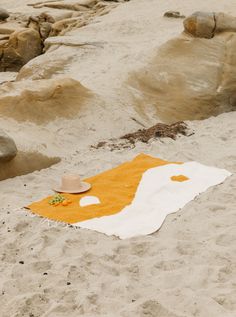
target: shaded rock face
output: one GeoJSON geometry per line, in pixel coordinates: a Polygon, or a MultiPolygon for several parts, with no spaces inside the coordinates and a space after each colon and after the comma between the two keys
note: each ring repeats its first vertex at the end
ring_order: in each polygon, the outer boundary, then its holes
{"type": "Polygon", "coordinates": [[[42,53],[42,42],[39,34],[36,30],[32,29],[23,29],[16,31],[10,35],[9,40],[1,45],[0,46],[0,71],[17,71],[30,60],[42,53]]]}
{"type": "Polygon", "coordinates": [[[52,27],[53,23],[55,23],[55,19],[51,16],[45,13],[41,13],[40,15],[36,16],[30,16],[29,18],[26,26],[35,30],[38,32],[43,42],[47,37],[49,37],[52,27]]]}
{"type": "Polygon", "coordinates": [[[59,1],[49,0],[50,1],[39,2],[34,4],[30,4],[34,9],[50,8],[52,13],[52,9],[58,12],[60,11],[64,12],[59,19],[50,15],[46,13],[42,13],[38,16],[33,16],[29,19],[32,21],[28,24],[34,25],[33,27],[38,29],[43,39],[44,39],[48,36],[54,36],[63,35],[67,32],[71,30],[85,26],[92,22],[95,17],[104,15],[108,13],[117,6],[118,2],[124,2],[125,0],[106,1],[94,0],[79,0],[75,1],[63,0],[59,1]]]}
{"type": "MultiPolygon", "coordinates": [[[[19,71],[23,65],[27,64],[32,59],[45,52],[50,47],[44,47],[44,41],[49,37],[63,35],[70,30],[84,26],[92,22],[95,17],[109,13],[111,9],[117,6],[113,1],[109,4],[105,1],[93,0],[85,0],[71,1],[56,1],[51,0],[28,5],[36,9],[49,8],[51,13],[42,12],[38,15],[33,15],[28,17],[23,15],[16,23],[14,17],[5,23],[1,23],[0,28],[0,71],[19,71]]],[[[0,22],[5,20],[10,16],[4,9],[0,10],[0,22]]],[[[118,0],[114,2],[123,2],[123,0],[118,0]]]]}
{"type": "Polygon", "coordinates": [[[138,112],[143,116],[160,118],[165,122],[169,123],[181,120],[188,120],[203,119],[229,111],[236,110],[236,33],[224,33],[215,36],[211,40],[203,38],[196,38],[185,35],[171,40],[164,44],[158,51],[155,57],[147,64],[145,68],[133,74],[129,79],[128,84],[134,88],[135,93],[134,97],[136,102],[138,112]]]}
{"type": "Polygon", "coordinates": [[[20,122],[25,121],[29,121],[38,124],[47,123],[57,118],[72,118],[80,113],[82,107],[86,100],[92,97],[92,93],[86,88],[80,84],[80,82],[72,79],[63,77],[63,78],[43,80],[26,80],[10,83],[6,83],[0,86],[0,115],[3,117],[10,117],[20,122]]]}
{"type": "Polygon", "coordinates": [[[15,143],[5,132],[0,129],[0,163],[5,162],[11,161],[16,155],[17,153],[17,149],[15,143]]]}
{"type": "Polygon", "coordinates": [[[4,21],[10,16],[7,10],[6,10],[2,8],[0,8],[0,21],[4,21]]]}
{"type": "Polygon", "coordinates": [[[236,32],[236,18],[232,16],[223,13],[205,12],[195,12],[184,20],[184,28],[186,32],[194,36],[194,37],[207,38],[209,39],[214,37],[216,33],[225,32],[236,32]]]}
{"type": "Polygon", "coordinates": [[[214,36],[215,24],[215,14],[213,13],[197,12],[188,17],[184,20],[184,27],[186,32],[191,34],[196,37],[209,38],[209,39],[213,37],[214,36]]]}
{"type": "Polygon", "coordinates": [[[56,157],[48,157],[40,153],[36,152],[23,152],[19,151],[17,155],[13,160],[6,162],[1,162],[0,160],[0,181],[10,178],[34,172],[34,171],[44,169],[49,167],[60,162],[60,158],[56,157]]]}

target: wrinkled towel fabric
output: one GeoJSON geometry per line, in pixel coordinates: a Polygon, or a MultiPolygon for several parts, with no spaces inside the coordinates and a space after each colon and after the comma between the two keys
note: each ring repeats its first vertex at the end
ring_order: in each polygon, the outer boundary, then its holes
{"type": "Polygon", "coordinates": [[[205,166],[196,162],[190,162],[182,164],[170,164],[149,169],[144,173],[138,188],[134,199],[130,205],[126,207],[119,213],[115,215],[92,219],[74,224],[76,226],[101,232],[107,235],[115,235],[122,239],[131,238],[137,236],[150,234],[158,230],[163,223],[167,215],[176,212],[201,193],[205,191],[210,187],[221,183],[231,174],[226,170],[205,166]],[[170,178],[176,175],[183,175],[187,177],[186,181],[179,182],[175,182],[170,178]]]}
{"type": "Polygon", "coordinates": [[[52,220],[60,221],[71,224],[74,226],[94,230],[109,235],[115,235],[122,239],[143,235],[151,234],[159,229],[168,214],[175,212],[182,208],[198,195],[206,190],[210,187],[221,183],[231,174],[227,170],[210,167],[195,162],[181,163],[175,163],[166,161],[143,154],[140,154],[131,161],[123,163],[117,167],[92,177],[86,180],[93,185],[89,192],[77,195],[62,194],[73,202],[68,207],[58,206],[54,207],[48,204],[50,196],[27,207],[34,213],[52,220]]]}
{"type": "Polygon", "coordinates": [[[140,154],[132,160],[124,163],[112,169],[87,179],[85,181],[92,184],[92,188],[88,192],[79,194],[62,194],[66,198],[72,201],[72,203],[66,207],[59,205],[55,207],[50,205],[48,202],[53,197],[48,197],[38,202],[31,204],[28,208],[34,213],[52,220],[64,222],[71,224],[99,217],[111,215],[118,213],[126,206],[131,204],[133,200],[142,176],[144,172],[151,168],[172,163],[143,154],[140,154]],[[100,204],[84,204],[84,201],[91,201],[91,196],[96,197],[96,201],[100,201],[100,204]]]}

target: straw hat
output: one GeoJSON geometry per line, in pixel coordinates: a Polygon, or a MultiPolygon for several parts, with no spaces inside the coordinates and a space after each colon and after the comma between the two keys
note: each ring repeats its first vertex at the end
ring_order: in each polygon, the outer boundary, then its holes
{"type": "Polygon", "coordinates": [[[54,191],[64,193],[69,193],[73,194],[80,193],[87,191],[91,188],[91,185],[89,184],[90,183],[82,182],[79,175],[76,175],[66,174],[62,176],[61,181],[61,185],[53,188],[54,191]]]}

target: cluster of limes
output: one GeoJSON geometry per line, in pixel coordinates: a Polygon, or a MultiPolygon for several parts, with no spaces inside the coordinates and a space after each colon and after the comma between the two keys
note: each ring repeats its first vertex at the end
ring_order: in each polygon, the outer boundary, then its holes
{"type": "Polygon", "coordinates": [[[66,206],[70,204],[71,202],[70,200],[65,198],[64,196],[60,194],[58,194],[54,195],[49,201],[49,204],[55,206],[57,206],[61,204],[62,206],[66,206]]]}

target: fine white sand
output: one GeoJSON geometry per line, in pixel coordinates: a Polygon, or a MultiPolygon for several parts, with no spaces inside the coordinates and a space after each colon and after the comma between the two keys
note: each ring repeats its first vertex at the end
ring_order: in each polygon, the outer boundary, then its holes
{"type": "MultiPolygon", "coordinates": [[[[107,15],[100,17],[93,23],[81,29],[71,31],[64,37],[52,39],[48,41],[91,42],[101,43],[91,48],[80,49],[62,44],[59,49],[50,53],[53,58],[61,58],[62,68],[59,73],[49,76],[54,78],[63,75],[77,80],[97,95],[81,113],[80,117],[62,118],[39,125],[32,122],[18,122],[11,118],[0,118],[0,125],[15,141],[20,151],[27,152],[37,151],[50,157],[61,157],[61,162],[46,169],[0,182],[1,204],[0,253],[1,258],[0,267],[0,317],[71,317],[84,316],[131,317],[135,316],[166,317],[236,317],[236,311],[236,225],[235,174],[224,183],[209,190],[190,203],[181,211],[168,217],[160,230],[150,236],[121,240],[91,231],[73,228],[35,217],[21,208],[52,193],[50,189],[52,184],[59,179],[64,171],[77,172],[86,177],[115,166],[142,152],[168,160],[183,161],[197,161],[201,163],[227,169],[232,173],[236,172],[236,112],[227,113],[201,121],[187,122],[194,134],[188,137],[179,137],[176,141],[164,139],[146,144],[138,143],[136,148],[111,151],[107,149],[90,149],[91,145],[111,137],[117,137],[126,132],[156,123],[158,118],[145,119],[134,111],[131,99],[125,85],[129,73],[145,65],[145,60],[150,57],[158,46],[182,31],[182,19],[172,20],[161,18],[166,10],[177,10],[186,15],[196,11],[222,11],[236,16],[236,5],[234,0],[174,0],[133,0],[124,4],[120,4],[107,15]],[[65,62],[67,55],[72,57],[69,64],[65,62]]],[[[0,6],[14,12],[32,12],[32,8],[24,5],[33,1],[2,0],[0,6]]],[[[28,65],[45,65],[50,55],[45,54],[28,65]]]]}

